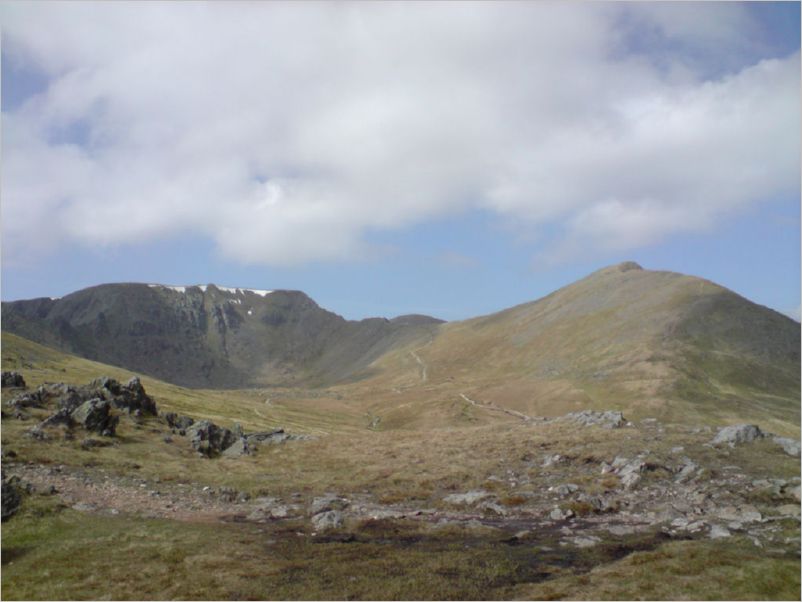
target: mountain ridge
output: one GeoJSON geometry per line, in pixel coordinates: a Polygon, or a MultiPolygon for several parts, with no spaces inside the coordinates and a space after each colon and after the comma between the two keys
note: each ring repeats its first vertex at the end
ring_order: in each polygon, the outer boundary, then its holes
{"type": "Polygon", "coordinates": [[[693,408],[693,402],[715,401],[723,410],[750,403],[761,403],[780,417],[799,402],[799,323],[776,311],[760,306],[709,280],[668,271],[646,269],[631,261],[600,269],[541,298],[483,316],[446,323],[420,314],[349,321],[321,307],[302,291],[251,291],[234,287],[131,284],[102,285],[79,291],[55,301],[45,299],[3,303],[3,330],[85,357],[121,366],[193,387],[316,386],[363,382],[367,388],[447,387],[493,400],[518,412],[547,414],[554,397],[560,397],[561,408],[602,407],[610,401],[642,400],[656,410],[665,406],[693,408]]]}

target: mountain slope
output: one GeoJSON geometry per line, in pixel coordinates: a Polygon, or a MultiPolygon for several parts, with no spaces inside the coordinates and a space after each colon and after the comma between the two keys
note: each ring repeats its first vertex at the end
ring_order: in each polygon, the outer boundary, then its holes
{"type": "Polygon", "coordinates": [[[484,317],[442,325],[429,345],[400,349],[378,361],[382,374],[379,380],[395,388],[419,379],[418,360],[425,364],[428,387],[444,385],[528,414],[553,415],[587,407],[637,407],[646,415],[684,412],[689,414],[717,412],[722,420],[729,415],[744,415],[744,406],[758,407],[779,420],[799,421],[800,324],[706,280],[669,272],[644,270],[632,262],[602,269],[541,299],[484,317]]]}
{"type": "Polygon", "coordinates": [[[58,300],[40,299],[2,304],[3,330],[84,357],[138,371],[185,386],[223,388],[303,382],[318,383],[347,380],[363,374],[369,364],[392,346],[428,337],[429,331],[440,321],[423,316],[402,317],[391,320],[376,318],[353,322],[320,308],[313,300],[299,291],[257,291],[209,286],[177,287],[140,284],[108,284],[81,290],[58,300]]]}

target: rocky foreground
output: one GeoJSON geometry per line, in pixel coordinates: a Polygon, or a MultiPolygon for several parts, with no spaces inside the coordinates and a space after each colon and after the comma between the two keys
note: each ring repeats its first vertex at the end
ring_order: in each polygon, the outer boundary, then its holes
{"type": "MultiPolygon", "coordinates": [[[[738,535],[748,538],[758,548],[777,551],[798,548],[799,539],[788,534],[800,521],[800,479],[770,476],[730,459],[730,454],[751,447],[770,461],[799,456],[799,441],[763,433],[757,425],[733,425],[717,429],[663,425],[651,418],[633,424],[619,412],[584,411],[549,420],[533,420],[524,427],[536,432],[570,433],[581,439],[584,429],[625,430],[644,442],[639,454],[588,453],[583,455],[551,445],[536,446],[521,459],[520,469],[488,474],[482,487],[464,490],[436,492],[427,499],[390,499],[372,490],[311,493],[307,490],[280,495],[215,486],[172,475],[154,479],[138,478],[135,463],[126,474],[93,466],[50,465],[20,460],[13,449],[3,448],[3,521],[13,516],[29,495],[57,496],[63,504],[81,512],[137,515],[189,521],[228,521],[301,525],[306,536],[329,537],[370,521],[416,521],[434,529],[455,527],[490,533],[511,541],[527,541],[549,533],[563,547],[587,548],[608,540],[649,532],[672,538],[702,538],[723,539],[738,535]],[[649,449],[649,441],[655,442],[674,436],[679,444],[660,454],[649,449]]],[[[33,391],[18,391],[6,405],[5,419],[29,421],[32,408],[53,412],[26,431],[36,441],[55,441],[82,437],[81,446],[102,455],[106,447],[117,445],[115,431],[120,419],[146,421],[164,440],[180,437],[208,462],[257,453],[259,444],[297,441],[300,446],[306,437],[275,431],[246,434],[239,426],[228,430],[209,421],[159,411],[136,377],[124,385],[102,377],[83,387],[44,385],[33,391]]],[[[3,380],[19,387],[22,379],[4,373],[3,380]]]]}

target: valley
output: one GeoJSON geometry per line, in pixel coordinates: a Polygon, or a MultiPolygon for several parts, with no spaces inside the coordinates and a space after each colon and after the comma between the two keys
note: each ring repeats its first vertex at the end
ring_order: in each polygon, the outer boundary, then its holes
{"type": "MultiPolygon", "coordinates": [[[[2,591],[5,599],[792,599],[800,593],[799,324],[700,279],[620,264],[594,274],[543,299],[485,317],[445,324],[421,317],[387,320],[346,338],[343,358],[321,345],[314,328],[298,325],[314,355],[294,348],[284,325],[304,322],[285,307],[280,319],[269,295],[205,292],[147,289],[169,299],[183,295],[213,316],[216,302],[263,316],[260,347],[279,354],[230,362],[271,376],[260,384],[190,388],[138,369],[77,355],[78,339],[93,356],[101,352],[93,300],[84,299],[61,330],[53,330],[53,306],[3,305],[2,368],[22,375],[25,386],[4,386],[2,432],[4,502],[2,591]],[[115,432],[103,434],[78,409],[103,405],[115,432]],[[130,406],[138,382],[157,411],[130,406]],[[7,489],[17,494],[19,505],[6,517],[7,489]]],[[[121,344],[154,350],[160,363],[175,353],[136,339],[165,337],[154,321],[128,325],[104,309],[106,324],[118,324],[121,344]]],[[[225,329],[207,329],[203,345],[224,332],[229,351],[256,334],[237,332],[231,317],[225,329]]],[[[160,310],[128,309],[129,314],[166,317],[160,310]]],[[[194,380],[187,361],[180,380],[194,380]]]]}

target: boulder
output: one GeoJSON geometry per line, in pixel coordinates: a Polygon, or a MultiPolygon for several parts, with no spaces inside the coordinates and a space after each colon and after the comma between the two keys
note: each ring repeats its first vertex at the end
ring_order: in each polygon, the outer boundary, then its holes
{"type": "Polygon", "coordinates": [[[4,480],[2,483],[2,490],[0,491],[2,516],[1,517],[2,522],[6,521],[17,512],[21,504],[22,498],[21,492],[17,486],[8,481],[4,480]]]}
{"type": "Polygon", "coordinates": [[[781,437],[774,437],[773,442],[780,446],[785,453],[793,457],[800,457],[800,442],[789,438],[781,437]]]}
{"type": "Polygon", "coordinates": [[[447,495],[443,498],[446,503],[457,505],[473,505],[490,497],[494,494],[481,490],[474,490],[464,493],[447,495]]]}
{"type": "MultiPolygon", "coordinates": [[[[617,473],[621,480],[622,485],[627,489],[631,489],[641,480],[641,473],[646,469],[646,463],[637,458],[626,463],[617,470],[617,473]]],[[[616,461],[620,460],[617,457],[616,461]]],[[[614,462],[614,467],[617,462],[614,462]]]]}
{"type": "Polygon", "coordinates": [[[131,414],[156,416],[158,413],[156,404],[150,396],[148,396],[139,378],[135,376],[130,379],[127,384],[120,386],[118,383],[115,388],[116,392],[113,398],[114,406],[131,414]]]}
{"type": "Polygon", "coordinates": [[[195,421],[194,419],[188,416],[175,414],[177,413],[168,412],[163,414],[164,419],[171,428],[174,428],[183,434],[185,434],[187,429],[193,425],[195,421]]]}
{"type": "Polygon", "coordinates": [[[203,455],[209,457],[214,457],[218,455],[236,442],[236,437],[229,429],[219,426],[207,420],[194,422],[186,431],[188,437],[190,437],[191,443],[194,449],[203,455]]]}
{"type": "Polygon", "coordinates": [[[314,515],[311,519],[312,527],[317,531],[325,531],[343,527],[344,521],[342,513],[336,510],[331,510],[314,515]]]}
{"type": "Polygon", "coordinates": [[[29,408],[43,408],[44,402],[38,392],[34,392],[24,393],[17,395],[7,402],[8,406],[16,409],[29,408]]]}
{"type": "Polygon", "coordinates": [[[757,425],[744,424],[722,427],[712,441],[712,445],[721,445],[726,444],[732,447],[739,444],[752,442],[765,436],[757,425]]]}
{"type": "Polygon", "coordinates": [[[574,517],[574,512],[570,509],[555,508],[549,513],[549,518],[556,521],[565,520],[574,517]]]}
{"type": "Polygon", "coordinates": [[[724,526],[716,525],[712,525],[709,534],[710,539],[718,539],[729,538],[731,535],[730,531],[724,526]]]}
{"type": "Polygon", "coordinates": [[[104,436],[113,436],[120,418],[111,413],[111,404],[109,401],[96,398],[85,402],[72,412],[70,416],[72,420],[90,431],[96,432],[104,436]]]}
{"type": "Polygon", "coordinates": [[[72,416],[72,412],[66,409],[61,409],[56,412],[45,419],[38,426],[39,428],[63,425],[69,427],[73,426],[74,422],[72,416]]]}
{"type": "Polygon", "coordinates": [[[568,483],[557,486],[549,488],[549,491],[552,491],[558,495],[562,496],[566,496],[578,491],[579,487],[575,484],[571,483],[568,483]]]}
{"type": "Polygon", "coordinates": [[[583,410],[585,411],[570,413],[564,416],[563,419],[578,423],[584,426],[599,426],[610,429],[623,427],[627,422],[620,411],[606,411],[602,412],[587,410],[583,410]]]}
{"type": "Polygon", "coordinates": [[[25,388],[26,384],[23,377],[20,373],[13,371],[2,371],[1,380],[2,389],[3,388],[11,387],[16,388],[25,388]]]}
{"type": "Polygon", "coordinates": [[[310,505],[310,514],[315,515],[328,511],[336,510],[337,511],[343,510],[349,506],[350,502],[346,499],[335,495],[331,494],[315,498],[310,505]]]}
{"type": "Polygon", "coordinates": [[[221,455],[227,457],[238,457],[244,455],[248,455],[250,452],[247,440],[241,436],[240,438],[236,439],[234,443],[221,452],[221,455]]]}

